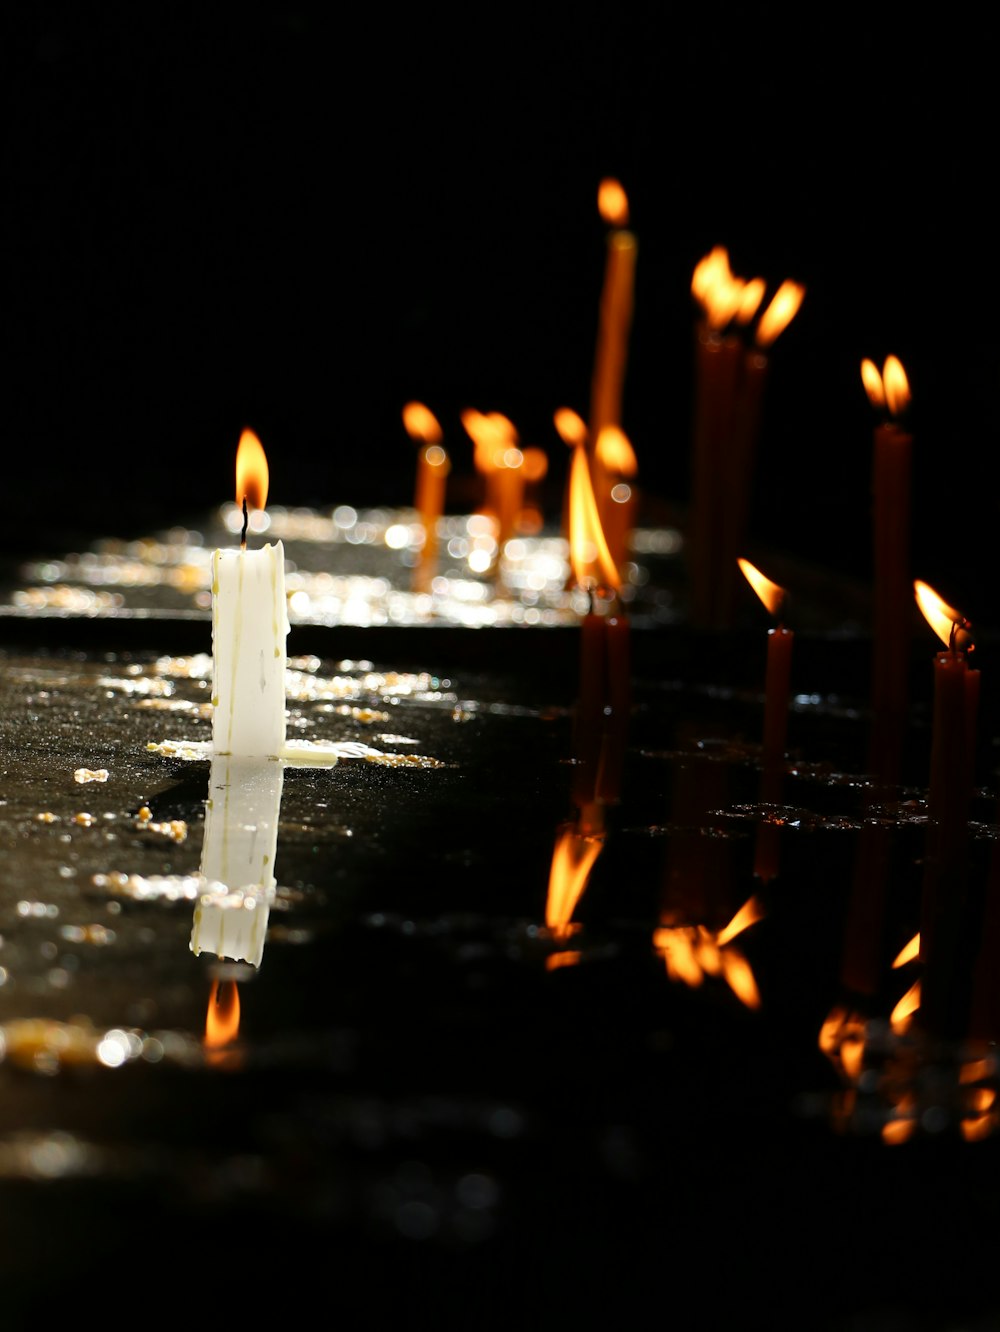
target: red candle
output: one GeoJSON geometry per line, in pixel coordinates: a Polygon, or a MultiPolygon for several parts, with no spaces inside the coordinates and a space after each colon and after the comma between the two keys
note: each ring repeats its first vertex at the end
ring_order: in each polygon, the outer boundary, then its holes
{"type": "Polygon", "coordinates": [[[912,436],[900,427],[898,418],[908,407],[911,395],[904,369],[896,357],[888,357],[881,376],[871,360],[862,361],[861,374],[868,395],[875,408],[888,410],[891,418],[878,424],[874,432],[872,487],[873,505],[874,598],[872,706],[873,710],[872,769],[879,781],[891,784],[898,782],[907,713],[910,624],[910,537],[912,436]]]}
{"type": "Polygon", "coordinates": [[[621,424],[622,398],[633,309],[637,244],[635,236],[627,228],[629,213],[627,196],[618,181],[608,178],[601,182],[598,193],[598,206],[602,216],[611,227],[608,237],[605,274],[600,306],[599,325],[591,393],[590,436],[594,441],[603,426],[621,424]]]}
{"type": "MultiPolygon", "coordinates": [[[[760,801],[765,807],[780,804],[783,784],[790,690],[791,657],[795,634],[780,622],[786,591],[768,579],[748,561],[741,558],[737,564],[766,607],[779,622],[769,630],[765,684],[765,697],[760,801]]],[[[765,882],[777,876],[780,825],[768,819],[758,825],[754,873],[765,882]]]]}
{"type": "Polygon", "coordinates": [[[967,621],[923,582],[914,583],[918,603],[927,621],[948,647],[934,658],[934,699],[928,807],[928,827],[920,922],[920,954],[923,967],[920,1020],[926,1030],[939,1034],[951,1033],[965,1021],[961,1009],[965,977],[958,974],[958,959],[966,926],[969,819],[975,764],[975,742],[980,672],[969,667],[968,655],[973,646],[967,621]]]}

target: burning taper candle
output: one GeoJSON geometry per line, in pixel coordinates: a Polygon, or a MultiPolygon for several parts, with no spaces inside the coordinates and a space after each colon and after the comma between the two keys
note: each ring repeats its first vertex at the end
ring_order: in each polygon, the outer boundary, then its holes
{"type": "Polygon", "coordinates": [[[404,427],[409,435],[419,446],[414,503],[424,534],[424,540],[414,578],[417,591],[428,591],[437,568],[438,552],[438,525],[444,513],[446,481],[450,468],[450,459],[442,445],[443,433],[436,417],[423,403],[411,402],[404,406],[402,413],[404,427]]]}
{"type": "Polygon", "coordinates": [[[598,192],[598,206],[600,214],[609,227],[605,273],[600,305],[599,324],[592,385],[589,431],[592,444],[596,441],[601,430],[608,425],[620,426],[622,422],[622,400],[633,311],[637,243],[635,235],[628,229],[629,207],[627,195],[618,180],[608,178],[601,181],[598,192]]]}
{"type": "Polygon", "coordinates": [[[281,541],[258,550],[247,550],[249,511],[265,509],[269,474],[265,453],[257,436],[248,429],[241,435],[236,462],[236,503],[242,506],[244,519],[239,550],[215,550],[213,557],[213,744],[215,753],[278,758],[284,746],[286,730],[285,703],[286,637],[289,631],[284,575],[284,550],[281,541]]]}

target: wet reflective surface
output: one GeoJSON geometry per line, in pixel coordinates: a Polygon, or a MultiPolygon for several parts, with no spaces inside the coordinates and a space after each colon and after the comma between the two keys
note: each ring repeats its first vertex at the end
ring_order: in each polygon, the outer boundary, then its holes
{"type": "MultiPolygon", "coordinates": [[[[873,802],[865,775],[867,647],[848,637],[801,639],[780,800],[761,800],[762,639],[666,645],[663,671],[636,670],[618,796],[604,803],[580,794],[576,671],[531,670],[536,638],[519,674],[462,669],[461,637],[417,670],[315,654],[290,659],[288,729],[304,756],[268,774],[225,771],[210,763],[210,659],[194,654],[7,649],[0,659],[0,1274],[17,1322],[130,1297],[176,1313],[211,1294],[218,1312],[251,1312],[260,1282],[286,1301],[334,1293],[375,1320],[403,1312],[540,1323],[596,1309],[631,1317],[676,1274],[705,1291],[706,1322],[819,1327],[941,1326],[960,1312],[979,1327],[998,1312],[983,1267],[997,1226],[996,1060],[990,1031],[927,1044],[914,1022],[889,1023],[919,964],[891,965],[918,926],[926,821],[927,703],[914,702],[906,784],[873,802]],[[881,923],[851,926],[859,850],[866,827],[885,835],[891,872],[867,896],[881,898],[881,923]],[[946,1268],[914,1292],[899,1272],[946,1268]],[[853,1266],[865,1276],[856,1286],[829,1273],[853,1266]],[[555,883],[560,858],[578,877],[555,883]]],[[[996,827],[994,791],[984,782],[974,803],[969,912],[981,913],[996,827]]]]}

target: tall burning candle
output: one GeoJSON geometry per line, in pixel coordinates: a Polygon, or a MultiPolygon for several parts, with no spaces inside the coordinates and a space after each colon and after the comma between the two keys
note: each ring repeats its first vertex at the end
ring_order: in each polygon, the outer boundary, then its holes
{"type": "Polygon", "coordinates": [[[437,418],[423,403],[411,402],[404,406],[402,414],[404,427],[409,435],[419,446],[414,502],[424,534],[424,540],[415,579],[419,589],[426,590],[436,570],[438,553],[438,525],[443,515],[445,506],[446,481],[450,468],[450,460],[442,444],[443,434],[437,418]]]}
{"type": "Polygon", "coordinates": [[[980,671],[969,668],[968,655],[974,647],[967,620],[926,584],[917,580],[913,585],[918,605],[931,628],[946,647],[934,657],[934,694],[928,811],[928,829],[920,923],[920,956],[924,967],[921,1002],[921,1023],[930,1031],[943,1032],[956,1022],[956,964],[965,925],[969,831],[968,821],[974,778],[980,671]]]}
{"type": "Polygon", "coordinates": [[[911,396],[907,376],[897,357],[889,356],[881,375],[873,362],[865,358],[860,366],[863,385],[874,408],[887,415],[874,430],[872,484],[873,506],[874,596],[872,704],[873,708],[872,767],[877,778],[890,784],[898,781],[902,741],[907,719],[911,601],[910,596],[910,541],[912,436],[901,427],[900,418],[909,406],[911,396]]]}
{"type": "MultiPolygon", "coordinates": [[[[778,623],[768,631],[762,759],[761,800],[766,806],[780,803],[783,785],[790,690],[791,659],[794,635],[782,622],[786,591],[767,578],[748,561],[740,557],[738,566],[764,605],[778,623]]],[[[755,856],[755,874],[765,882],[777,875],[779,825],[766,818],[759,824],[755,856]]]]}
{"type": "Polygon", "coordinates": [[[240,439],[236,464],[236,502],[243,507],[244,525],[239,549],[215,550],[213,557],[213,744],[215,753],[259,757],[279,757],[284,746],[286,730],[285,705],[286,637],[289,631],[284,574],[284,550],[281,542],[248,551],[246,543],[250,509],[263,510],[266,504],[269,472],[264,451],[256,435],[246,429],[240,439]]]}
{"type": "Polygon", "coordinates": [[[574,798],[580,809],[597,801],[613,803],[619,799],[630,704],[630,625],[619,600],[620,581],[599,521],[585,449],[580,444],[574,451],[571,479],[570,552],[573,572],[578,586],[587,591],[591,606],[581,622],[580,657],[580,684],[576,717],[574,798]]]}
{"type": "Polygon", "coordinates": [[[620,183],[610,178],[601,181],[598,192],[599,213],[609,226],[605,272],[599,311],[599,324],[591,391],[590,436],[594,442],[604,425],[621,425],[623,392],[633,311],[637,243],[635,235],[628,229],[629,215],[628,199],[620,183]]]}

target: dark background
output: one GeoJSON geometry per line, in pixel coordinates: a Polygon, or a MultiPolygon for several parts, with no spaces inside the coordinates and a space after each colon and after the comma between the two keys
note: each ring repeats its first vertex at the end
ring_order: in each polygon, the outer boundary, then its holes
{"type": "Polygon", "coordinates": [[[442,419],[457,478],[471,473],[471,448],[458,421],[463,407],[502,411],[552,458],[552,495],[558,495],[566,455],[550,423],[561,404],[586,414],[605,244],[595,194],[603,174],[622,179],[639,241],[635,319],[624,411],[645,495],[682,507],[688,502],[693,265],[715,243],[727,245],[737,274],[805,283],[805,305],[775,348],[750,521],[755,538],[848,573],[867,574],[872,413],[859,383],[859,359],[899,355],[914,387],[915,570],[979,619],[990,618],[997,472],[994,414],[998,358],[992,73],[982,35],[886,8],[844,7],[791,16],[771,5],[689,12],[662,5],[567,5],[359,12],[314,4],[217,7],[151,3],[7,7],[3,24],[4,329],[5,549],[40,548],[66,531],[127,535],[194,518],[230,496],[235,445],[244,424],[258,430],[270,458],[273,504],[404,503],[411,499],[414,453],[399,421],[403,402],[419,397],[442,419]]]}

